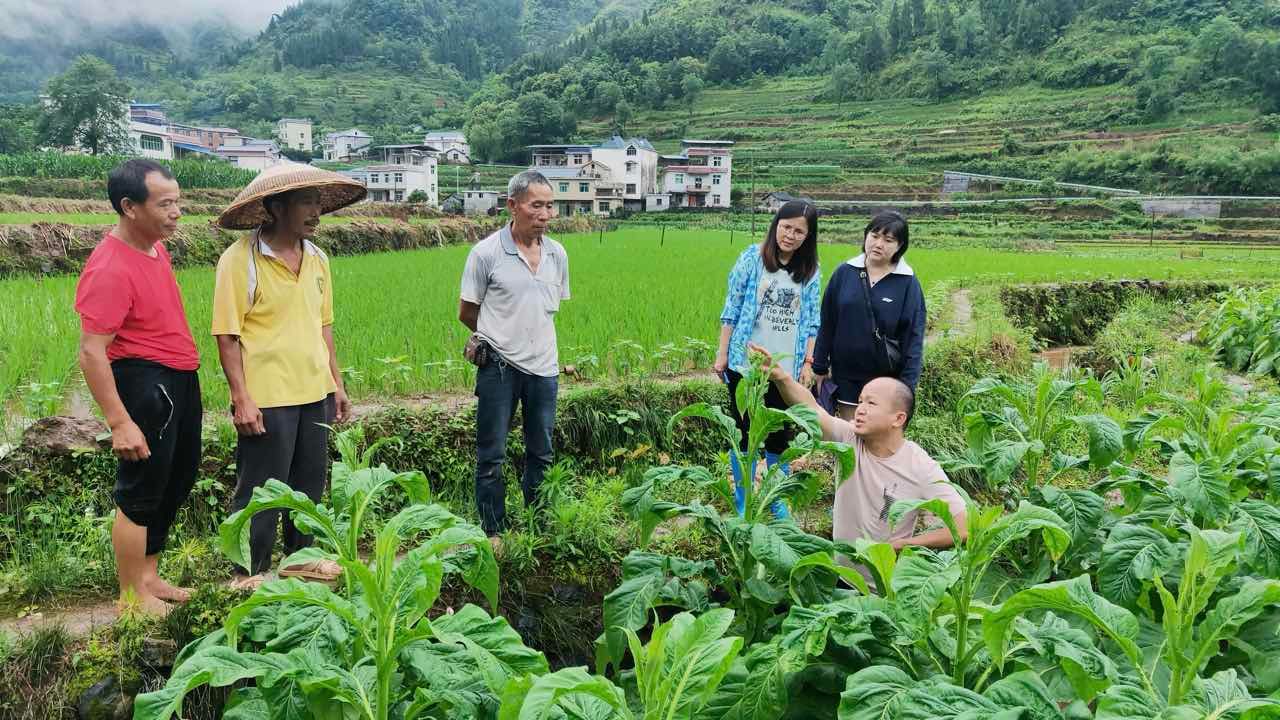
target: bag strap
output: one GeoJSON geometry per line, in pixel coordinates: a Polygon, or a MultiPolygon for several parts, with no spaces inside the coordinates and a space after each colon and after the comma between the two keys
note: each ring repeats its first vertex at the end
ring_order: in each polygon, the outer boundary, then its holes
{"type": "Polygon", "coordinates": [[[879,342],[883,343],[883,337],[879,325],[872,308],[872,303],[871,288],[866,270],[862,268],[859,273],[864,292],[864,306],[873,330],[875,338],[879,342]]]}

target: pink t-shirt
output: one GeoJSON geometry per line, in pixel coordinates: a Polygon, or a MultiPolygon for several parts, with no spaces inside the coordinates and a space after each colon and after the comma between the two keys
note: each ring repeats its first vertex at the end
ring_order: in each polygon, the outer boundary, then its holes
{"type": "Polygon", "coordinates": [[[856,436],[851,423],[835,418],[837,430],[835,440],[854,446],[857,462],[855,472],[837,487],[835,494],[833,539],[851,542],[861,537],[880,542],[910,537],[915,533],[918,511],[907,514],[891,530],[888,518],[889,509],[896,501],[910,499],[943,499],[954,515],[965,512],[965,503],[938,463],[913,441],[907,440],[897,452],[886,458],[877,457],[867,450],[862,440],[856,436]]]}
{"type": "Polygon", "coordinates": [[[169,255],[161,243],[156,243],[154,257],[127,244],[109,232],[89,256],[77,285],[75,307],[81,318],[82,329],[89,334],[116,335],[107,350],[109,360],[136,358],[148,360],[176,370],[196,370],[199,365],[199,356],[187,320],[169,255]]]}

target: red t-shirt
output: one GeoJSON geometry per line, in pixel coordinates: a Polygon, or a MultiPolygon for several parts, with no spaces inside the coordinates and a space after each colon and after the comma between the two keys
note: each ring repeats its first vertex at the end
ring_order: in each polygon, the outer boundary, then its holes
{"type": "Polygon", "coordinates": [[[199,366],[199,357],[187,320],[169,255],[161,242],[155,244],[155,258],[134,248],[109,232],[89,256],[77,286],[75,308],[81,317],[81,328],[89,334],[116,335],[107,350],[108,359],[141,358],[178,370],[196,370],[199,366]]]}

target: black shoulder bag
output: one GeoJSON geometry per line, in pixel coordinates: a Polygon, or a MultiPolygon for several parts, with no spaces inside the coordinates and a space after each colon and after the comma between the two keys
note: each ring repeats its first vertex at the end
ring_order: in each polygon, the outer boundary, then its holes
{"type": "Polygon", "coordinates": [[[860,275],[863,288],[866,311],[873,330],[875,340],[874,350],[880,371],[895,377],[899,377],[903,370],[903,360],[900,342],[897,338],[889,337],[882,332],[873,310],[871,288],[867,272],[862,268],[860,275]]]}

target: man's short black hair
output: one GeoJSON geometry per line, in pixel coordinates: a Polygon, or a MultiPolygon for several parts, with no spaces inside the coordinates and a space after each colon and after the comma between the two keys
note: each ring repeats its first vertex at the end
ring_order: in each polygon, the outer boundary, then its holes
{"type": "Polygon", "coordinates": [[[874,379],[878,380],[882,379],[890,381],[893,388],[892,392],[895,409],[906,413],[906,420],[904,424],[904,430],[909,424],[914,413],[915,395],[911,387],[897,377],[889,376],[882,376],[874,379]]]}
{"type": "Polygon", "coordinates": [[[165,166],[152,160],[144,159],[130,159],[113,169],[108,176],[107,186],[110,202],[118,215],[123,215],[122,200],[127,198],[138,204],[145,203],[148,197],[146,182],[147,175],[154,172],[169,180],[173,180],[173,173],[165,166]]]}

